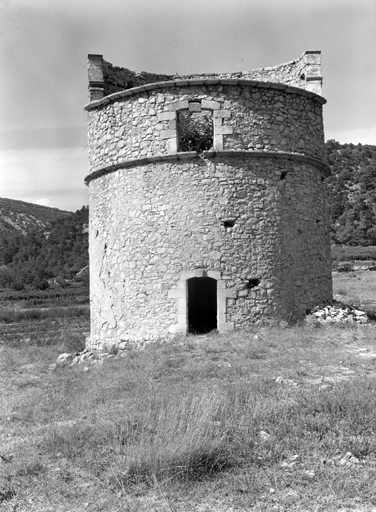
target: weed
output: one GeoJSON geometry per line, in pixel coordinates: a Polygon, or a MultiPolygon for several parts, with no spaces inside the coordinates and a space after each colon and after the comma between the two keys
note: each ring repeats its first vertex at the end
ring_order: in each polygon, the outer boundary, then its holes
{"type": "Polygon", "coordinates": [[[111,358],[83,373],[78,367],[49,373],[42,373],[72,333],[82,336],[88,320],[73,317],[24,321],[19,324],[4,324],[2,332],[25,333],[32,340],[26,345],[19,342],[2,346],[0,379],[8,399],[1,397],[0,428],[7,428],[9,448],[2,448],[5,457],[13,453],[12,463],[1,463],[11,477],[4,491],[4,503],[11,505],[14,498],[6,489],[20,489],[29,497],[40,500],[29,510],[44,510],[46,506],[58,510],[84,510],[87,502],[93,511],[125,510],[134,511],[159,510],[194,511],[199,504],[207,510],[246,509],[258,506],[266,511],[286,501],[292,489],[299,496],[294,504],[296,510],[312,510],[311,503],[331,512],[342,507],[356,509],[357,498],[370,501],[373,491],[376,456],[375,428],[376,422],[376,392],[375,367],[372,357],[362,357],[353,348],[367,349],[370,356],[375,349],[375,326],[350,327],[326,326],[315,329],[303,325],[281,329],[265,327],[246,333],[219,335],[190,336],[128,352],[126,357],[111,358]],[[358,461],[356,470],[339,462],[349,451],[358,461]]]}

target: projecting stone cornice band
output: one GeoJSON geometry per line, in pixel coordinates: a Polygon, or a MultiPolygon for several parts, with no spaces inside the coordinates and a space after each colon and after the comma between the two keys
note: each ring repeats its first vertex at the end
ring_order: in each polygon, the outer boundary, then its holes
{"type": "MultiPolygon", "coordinates": [[[[190,87],[211,85],[248,86],[267,89],[273,89],[282,91],[286,93],[296,94],[310,98],[318,102],[323,105],[327,102],[325,98],[310,91],[280,83],[276,83],[264,81],[260,81],[241,79],[178,79],[175,80],[153,83],[135,87],[111,94],[99,100],[93,101],[85,106],[84,110],[88,111],[126,97],[136,95],[153,90],[164,89],[174,87],[190,87]]],[[[90,82],[90,86],[98,87],[99,83],[90,82]]],[[[312,77],[316,80],[322,77],[312,77]]]]}
{"type": "Polygon", "coordinates": [[[304,155],[284,152],[256,151],[227,150],[223,151],[205,151],[201,154],[194,152],[180,152],[150,157],[126,160],[107,166],[95,170],[85,177],[85,184],[89,185],[90,181],[123,168],[127,168],[161,162],[182,161],[201,158],[232,157],[261,158],[271,158],[288,160],[306,163],[313,165],[319,170],[323,177],[327,177],[331,175],[330,166],[323,161],[313,157],[309,157],[304,155]]]}

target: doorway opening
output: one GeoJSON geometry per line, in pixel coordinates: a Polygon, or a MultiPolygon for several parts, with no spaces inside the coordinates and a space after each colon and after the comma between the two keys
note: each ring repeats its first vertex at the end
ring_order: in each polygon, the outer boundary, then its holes
{"type": "Polygon", "coordinates": [[[215,329],[217,329],[217,280],[209,277],[195,277],[187,280],[188,306],[188,332],[194,334],[206,333],[215,329]]]}

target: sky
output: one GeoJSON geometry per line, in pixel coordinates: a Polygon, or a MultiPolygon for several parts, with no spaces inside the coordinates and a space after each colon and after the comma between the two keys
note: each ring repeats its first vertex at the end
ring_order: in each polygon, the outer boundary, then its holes
{"type": "Polygon", "coordinates": [[[88,190],[83,181],[88,172],[86,113],[82,108],[88,103],[87,88],[87,53],[102,54],[107,61],[132,70],[171,74],[242,71],[277,65],[299,57],[306,50],[322,50],[323,88],[322,95],[329,101],[324,107],[325,138],[347,143],[376,144],[376,0],[52,0],[0,0],[0,196],[74,211],[89,203],[88,190]]]}

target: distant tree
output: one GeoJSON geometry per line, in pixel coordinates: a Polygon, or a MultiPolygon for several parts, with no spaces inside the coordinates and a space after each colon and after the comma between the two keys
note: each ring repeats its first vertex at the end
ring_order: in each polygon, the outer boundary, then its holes
{"type": "Polygon", "coordinates": [[[329,192],[331,223],[332,242],[351,245],[372,245],[376,243],[374,233],[376,222],[376,146],[357,144],[341,144],[333,140],[328,140],[325,145],[326,159],[330,165],[332,174],[327,181],[329,192]]]}
{"type": "Polygon", "coordinates": [[[7,282],[9,286],[14,287],[15,283],[32,288],[43,289],[48,286],[48,278],[59,276],[63,279],[67,277],[72,278],[81,269],[88,265],[88,235],[87,231],[88,221],[88,208],[84,207],[76,212],[60,217],[50,223],[42,229],[37,229],[20,238],[10,237],[4,245],[0,254],[6,261],[8,270],[7,278],[3,277],[1,282],[7,282]]]}

